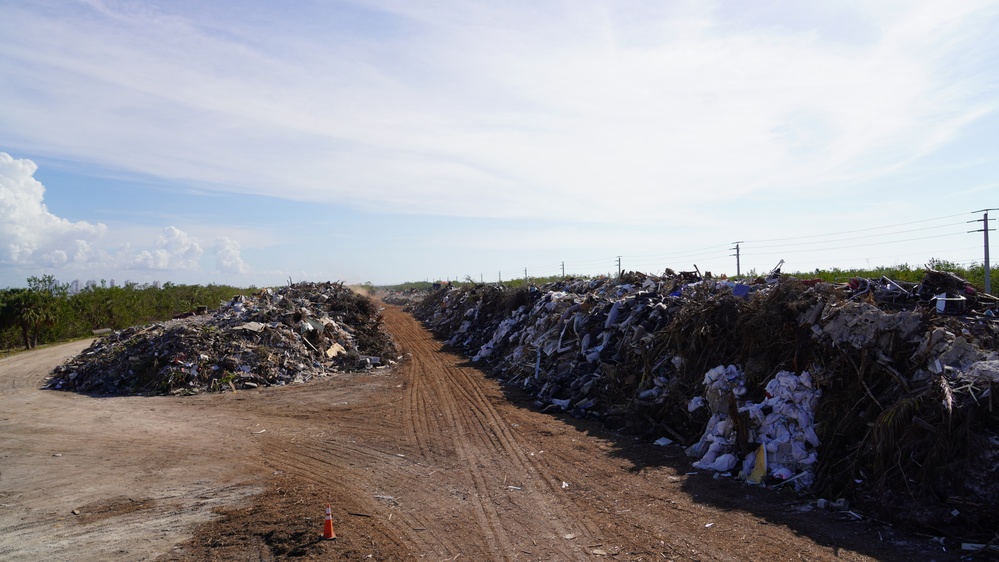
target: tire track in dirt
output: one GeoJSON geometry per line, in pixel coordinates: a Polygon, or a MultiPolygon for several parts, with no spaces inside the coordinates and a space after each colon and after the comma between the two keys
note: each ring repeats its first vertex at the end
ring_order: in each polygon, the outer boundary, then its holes
{"type": "Polygon", "coordinates": [[[482,386],[484,379],[481,373],[476,371],[471,373],[459,368],[452,378],[452,386],[473,408],[470,412],[476,419],[481,430],[477,434],[480,439],[487,438],[489,442],[483,445],[497,447],[504,452],[512,465],[513,472],[523,476],[523,487],[526,497],[519,507],[526,510],[541,510],[541,514],[553,525],[555,538],[574,536],[595,538],[599,536],[599,530],[585,519],[581,519],[575,516],[578,509],[569,501],[561,487],[562,480],[541,465],[525,452],[529,448],[520,441],[510,425],[497,411],[486,395],[482,386]]]}
{"type": "Polygon", "coordinates": [[[463,407],[447,389],[448,384],[454,384],[448,374],[454,367],[454,357],[439,350],[439,345],[409,316],[396,309],[386,309],[386,326],[403,348],[412,350],[409,360],[402,369],[406,382],[407,401],[412,406],[406,420],[407,434],[413,435],[424,455],[435,461],[452,449],[459,464],[448,476],[473,491],[466,496],[472,501],[471,510],[483,535],[484,545],[467,545],[478,550],[467,555],[486,556],[513,552],[513,546],[489,491],[489,487],[479,467],[482,448],[474,446],[468,435],[477,431],[465,416],[459,415],[463,407]],[[450,440],[449,447],[437,447],[436,443],[450,440]]]}
{"type": "Polygon", "coordinates": [[[511,552],[512,545],[506,536],[496,508],[484,501],[486,484],[478,471],[468,469],[475,465],[476,459],[466,436],[469,430],[455,415],[454,399],[441,391],[438,377],[449,368],[445,355],[434,349],[435,342],[428,337],[421,338],[416,323],[399,312],[397,317],[389,312],[387,326],[402,347],[414,350],[402,370],[406,383],[405,394],[409,410],[403,420],[406,427],[406,433],[419,449],[422,457],[434,463],[453,458],[457,465],[448,475],[450,480],[457,480],[461,488],[471,488],[475,492],[467,495],[472,501],[472,511],[486,545],[466,545],[477,550],[463,554],[485,557],[497,552],[511,552]],[[395,322],[400,317],[411,322],[395,322]]]}
{"type": "MultiPolygon", "coordinates": [[[[282,443],[279,438],[273,438],[263,448],[270,465],[292,481],[310,480],[319,482],[322,493],[321,498],[332,497],[343,498],[343,503],[334,502],[340,524],[347,517],[374,517],[383,522],[392,521],[391,507],[377,501],[379,495],[371,492],[379,487],[379,481],[404,482],[411,478],[410,472],[398,466],[403,460],[393,455],[361,446],[345,447],[336,442],[315,445],[282,443]],[[369,493],[358,494],[359,489],[369,493]]],[[[399,533],[396,525],[379,524],[368,530],[380,541],[394,544],[398,549],[408,550],[429,551],[432,545],[416,533],[399,533]]]]}
{"type": "MultiPolygon", "coordinates": [[[[335,518],[343,515],[345,509],[374,517],[378,527],[367,530],[383,540],[393,542],[415,552],[434,553],[443,556],[451,552],[447,534],[438,530],[420,509],[410,509],[398,495],[433,487],[428,475],[434,468],[423,464],[419,451],[414,452],[403,428],[402,420],[405,416],[402,384],[395,384],[401,377],[394,373],[382,380],[372,382],[373,388],[357,387],[354,393],[346,392],[343,398],[362,405],[354,407],[331,406],[313,390],[292,388],[277,390],[268,402],[267,410],[275,413],[294,407],[295,415],[284,418],[278,424],[280,428],[260,435],[268,465],[279,478],[319,481],[322,497],[339,497],[341,505],[334,505],[335,518]]],[[[362,381],[376,375],[347,376],[340,382],[362,381]]]]}
{"type": "MultiPolygon", "coordinates": [[[[411,397],[409,401],[416,406],[411,433],[422,431],[414,427],[429,415],[421,406],[427,402],[440,405],[467,475],[471,479],[477,503],[476,515],[492,554],[538,551],[538,536],[548,538],[548,544],[540,548],[559,547],[566,537],[595,537],[599,530],[574,516],[575,508],[561,489],[561,480],[549,473],[545,473],[534,463],[516,434],[489,398],[500,400],[496,383],[485,378],[480,372],[462,367],[463,359],[441,350],[430,334],[411,317],[396,310],[386,310],[386,324],[397,340],[415,350],[414,359],[405,370],[411,397]],[[514,477],[519,485],[499,485],[489,480],[499,473],[514,477]],[[485,385],[494,386],[491,394],[485,390],[485,385]]],[[[556,551],[563,558],[588,558],[578,547],[556,551]]]]}
{"type": "MultiPolygon", "coordinates": [[[[440,421],[442,414],[436,404],[428,399],[428,386],[423,377],[409,375],[407,370],[405,394],[406,414],[400,418],[400,422],[405,428],[411,442],[415,444],[422,458],[432,458],[438,455],[443,444],[440,439],[433,438],[443,433],[443,428],[440,421]]],[[[412,371],[423,372],[429,369],[424,364],[425,353],[411,354],[408,360],[413,363],[412,371]]]]}

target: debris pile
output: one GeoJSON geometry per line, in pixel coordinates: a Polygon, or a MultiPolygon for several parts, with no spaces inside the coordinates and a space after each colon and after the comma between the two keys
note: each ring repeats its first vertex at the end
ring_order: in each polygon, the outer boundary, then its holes
{"type": "Polygon", "coordinates": [[[725,473],[740,465],[743,478],[759,483],[763,476],[769,475],[776,480],[794,483],[795,488],[801,490],[810,488],[814,481],[813,465],[817,462],[817,451],[820,441],[815,431],[814,410],[822,391],[814,387],[810,374],[806,371],[799,375],[786,371],[779,372],[767,383],[765,391],[766,399],[759,403],[748,401],[739,404],[740,397],[746,394],[745,375],[738,367],[731,365],[727,367],[719,366],[705,374],[705,400],[697,396],[689,402],[688,410],[695,410],[707,404],[712,415],[700,440],[687,449],[687,455],[701,459],[693,463],[693,467],[725,473]],[[757,476],[751,476],[759,463],[766,470],[757,476]],[[746,454],[747,444],[759,445],[746,454]]]}
{"type": "Polygon", "coordinates": [[[667,272],[662,278],[627,272],[621,279],[568,280],[517,290],[485,285],[436,291],[410,309],[446,344],[468,356],[493,375],[534,395],[537,407],[601,420],[607,427],[652,438],[664,436],[685,445],[699,468],[838,497],[866,498],[869,509],[941,528],[990,529],[999,525],[995,505],[999,504],[999,355],[999,301],[949,273],[929,270],[920,284],[859,278],[843,285],[776,275],[747,284],[695,274],[667,272]]]}
{"type": "Polygon", "coordinates": [[[422,301],[429,295],[429,291],[416,289],[415,288],[402,291],[391,291],[381,296],[381,300],[385,303],[404,307],[416,304],[422,301]]]}
{"type": "Polygon", "coordinates": [[[86,350],[56,369],[46,388],[103,394],[185,394],[242,389],[303,382],[338,371],[358,371],[389,364],[397,358],[398,353],[390,337],[383,328],[379,311],[371,300],[353,292],[341,283],[298,283],[275,290],[265,289],[252,296],[237,296],[214,312],[114,332],[96,341],[86,350]]]}

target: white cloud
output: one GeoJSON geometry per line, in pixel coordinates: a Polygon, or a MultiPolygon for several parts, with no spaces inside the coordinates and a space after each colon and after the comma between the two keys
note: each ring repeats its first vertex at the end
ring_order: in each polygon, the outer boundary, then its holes
{"type": "Polygon", "coordinates": [[[362,10],[374,39],[339,23],[340,13],[285,13],[267,34],[259,27],[261,4],[224,18],[164,6],[161,11],[131,3],[91,2],[92,11],[77,5],[63,21],[25,5],[9,6],[0,33],[0,78],[0,96],[9,101],[0,112],[0,125],[28,146],[43,146],[52,153],[224,190],[347,204],[390,212],[617,222],[683,220],[692,204],[884,175],[948,142],[962,127],[999,106],[987,87],[993,74],[988,59],[994,3],[907,2],[874,7],[845,4],[833,14],[844,31],[822,27],[832,8],[755,10],[752,17],[731,14],[731,5],[580,2],[557,4],[484,6],[462,2],[414,3],[385,1],[356,6],[340,4],[315,10],[362,10]]]}
{"type": "Polygon", "coordinates": [[[204,252],[199,242],[184,232],[171,225],[163,229],[152,249],[139,251],[128,263],[129,268],[140,269],[169,270],[196,270],[199,266],[199,260],[204,252]]]}
{"type": "Polygon", "coordinates": [[[240,244],[236,241],[224,236],[217,237],[213,248],[216,260],[216,270],[222,273],[233,274],[240,274],[247,273],[249,269],[248,265],[244,262],[240,254],[240,244]]]}
{"type": "Polygon", "coordinates": [[[985,78],[976,67],[959,76],[946,75],[948,62],[985,33],[968,22],[994,15],[987,5],[901,4],[890,10],[846,5],[844,18],[867,30],[861,40],[828,41],[831,31],[773,25],[783,16],[765,12],[754,22],[723,20],[725,5],[709,9],[693,4],[653,11],[639,3],[628,9],[593,1],[565,7],[485,7],[463,3],[419,4],[380,2],[373,20],[396,18],[409,33],[342,41],[343,29],[322,37],[303,32],[308,22],[283,19],[282,36],[256,35],[249,19],[201,23],[197,12],[158,13],[129,4],[93,3],[101,9],[71,22],[42,18],[22,7],[18,13],[30,24],[5,29],[26,45],[10,54],[36,78],[49,98],[18,99],[20,117],[6,115],[8,124],[54,152],[78,152],[95,161],[180,180],[217,183],[221,189],[268,194],[306,200],[334,201],[397,212],[612,222],[654,221],[686,215],[688,204],[889,173],[897,164],[935,149],[973,116],[995,110],[995,97],[966,106],[985,78]],[[289,56],[273,43],[313,47],[289,56]]]}
{"type": "Polygon", "coordinates": [[[5,152],[0,152],[0,237],[3,241],[0,247],[0,264],[38,264],[56,266],[62,266],[72,261],[66,248],[98,240],[108,231],[104,224],[94,224],[83,221],[73,222],[50,213],[44,203],[44,186],[33,177],[37,167],[31,160],[14,158],[5,152]]]}
{"type": "MultiPolygon", "coordinates": [[[[997,3],[935,0],[816,3],[608,2],[604,1],[479,3],[386,1],[297,3],[295,11],[251,0],[230,14],[219,4],[47,0],[45,10],[30,2],[10,3],[0,21],[0,120],[5,145],[120,176],[149,174],[157,186],[178,185],[175,201],[185,214],[114,234],[132,245],[115,249],[105,236],[84,232],[44,245],[36,232],[0,234],[0,260],[68,268],[83,263],[156,270],[242,272],[248,269],[239,252],[255,251],[254,274],[301,267],[295,262],[308,259],[321,272],[347,266],[312,262],[313,243],[283,241],[306,222],[283,203],[261,213],[250,196],[229,213],[201,219],[199,201],[181,208],[181,198],[218,190],[332,204],[308,209],[377,217],[387,213],[526,219],[513,224],[546,225],[518,230],[499,220],[466,227],[478,236],[459,236],[464,245],[534,249],[585,240],[614,256],[634,247],[636,233],[667,247],[700,238],[713,229],[724,240],[785,235],[758,233],[762,229],[801,232],[824,220],[857,229],[878,221],[856,208],[878,209],[882,224],[939,208],[940,194],[993,177],[966,161],[989,158],[986,118],[996,120],[997,3]],[[243,246],[218,239],[218,223],[243,246]],[[983,143],[970,142],[971,135],[986,129],[983,143]],[[967,170],[960,180],[940,170],[967,170]]],[[[406,247],[418,276],[454,272],[419,269],[430,257],[406,247]]],[[[356,244],[370,254],[371,237],[358,236],[356,244]]],[[[362,255],[357,270],[376,267],[362,255]]],[[[503,270],[524,266],[515,256],[503,270]]],[[[967,204],[946,196],[951,207],[967,204]]]]}
{"type": "MultiPolygon", "coordinates": [[[[132,229],[127,238],[136,242],[121,244],[116,248],[110,247],[112,231],[104,224],[94,224],[83,221],[73,222],[50,213],[44,202],[45,187],[34,177],[38,165],[28,159],[17,159],[4,152],[0,152],[0,252],[0,265],[25,270],[35,268],[84,274],[107,275],[117,271],[119,275],[132,271],[192,272],[200,270],[204,253],[203,244],[199,239],[174,226],[166,226],[157,232],[148,228],[132,229]],[[144,238],[150,241],[142,245],[144,238]]],[[[245,273],[249,268],[240,256],[240,243],[227,237],[219,237],[212,248],[215,253],[218,271],[225,273],[245,273]]]]}

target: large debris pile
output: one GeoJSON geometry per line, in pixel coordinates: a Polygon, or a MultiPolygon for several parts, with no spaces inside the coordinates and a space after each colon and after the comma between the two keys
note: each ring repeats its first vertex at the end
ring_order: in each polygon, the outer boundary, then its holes
{"type": "Polygon", "coordinates": [[[430,294],[429,290],[410,289],[402,290],[390,291],[380,296],[382,301],[388,304],[405,307],[417,304],[425,299],[430,294]]]}
{"type": "Polygon", "coordinates": [[[387,364],[398,357],[395,345],[383,327],[378,309],[370,299],[352,292],[341,283],[299,283],[276,290],[266,289],[252,296],[237,296],[214,312],[115,332],[94,342],[88,349],[58,368],[46,388],[105,394],[175,394],[231,390],[302,382],[337,371],[356,371],[387,364]]]}
{"type": "Polygon", "coordinates": [[[620,279],[570,280],[514,291],[495,285],[439,290],[411,309],[439,337],[509,384],[519,385],[537,397],[537,407],[600,419],[610,428],[653,437],[666,436],[685,445],[697,467],[836,497],[866,500],[868,508],[941,528],[991,529],[999,525],[999,399],[999,325],[996,318],[999,301],[950,274],[930,270],[921,284],[905,284],[887,280],[857,279],[843,286],[779,276],[751,285],[672,272],[661,278],[632,273],[620,279]]]}

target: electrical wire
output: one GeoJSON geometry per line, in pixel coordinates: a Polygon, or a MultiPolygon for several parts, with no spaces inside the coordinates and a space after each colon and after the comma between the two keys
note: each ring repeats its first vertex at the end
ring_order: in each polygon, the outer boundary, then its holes
{"type": "MultiPolygon", "coordinates": [[[[752,250],[769,248],[786,247],[820,244],[863,239],[869,239],[871,235],[818,241],[804,242],[799,242],[787,244],[765,245],[760,246],[754,245],[750,246],[752,250]]],[[[892,232],[880,234],[877,236],[889,236],[897,234],[903,234],[937,229],[965,223],[953,223],[951,224],[892,232]]],[[[884,243],[891,243],[889,241],[884,243]]]]}
{"type": "Polygon", "coordinates": [[[771,242],[778,242],[790,240],[795,240],[803,238],[811,238],[829,236],[837,236],[843,234],[850,234],[903,226],[953,218],[961,216],[966,216],[971,213],[960,213],[946,216],[894,224],[868,228],[820,234],[808,235],[802,235],[786,238],[763,239],[747,241],[745,243],[771,242]]]}
{"type": "Polygon", "coordinates": [[[814,252],[818,250],[824,251],[848,249],[852,249],[864,247],[884,245],[898,243],[941,238],[951,236],[962,235],[966,233],[953,233],[943,235],[913,238],[902,240],[896,240],[885,242],[874,242],[866,244],[862,244],[825,248],[796,250],[792,250],[781,252],[753,252],[753,256],[762,255],[778,255],[789,254],[814,252]]]}
{"type": "MultiPolygon", "coordinates": [[[[968,232],[949,233],[930,236],[888,240],[880,239],[861,244],[828,247],[824,245],[855,240],[871,240],[871,235],[827,239],[802,242],[801,240],[870,232],[967,216],[967,212],[951,215],[866,228],[819,234],[799,235],[792,237],[739,241],[744,249],[748,244],[752,257],[807,253],[821,251],[847,250],[964,235],[968,232]],[[779,251],[761,252],[756,250],[785,248],[779,251]],[[786,244],[756,244],[768,242],[791,242],[786,244]],[[786,249],[805,246],[814,246],[810,248],[786,249]]],[[[564,260],[554,269],[550,266],[527,267],[529,276],[544,277],[559,275],[563,272],[583,273],[595,271],[603,273],[614,270],[647,266],[662,266],[666,263],[690,259],[702,264],[712,264],[735,255],[726,253],[735,249],[716,245],[657,254],[622,255],[605,258],[596,258],[581,260],[564,260]]],[[[877,238],[927,231],[963,225],[968,221],[964,223],[953,223],[887,232],[877,234],[877,238]]],[[[965,247],[947,250],[943,252],[968,251],[965,247]]],[[[979,263],[976,259],[952,262],[957,263],[979,263]]],[[[897,254],[872,259],[899,258],[897,254]]]]}

